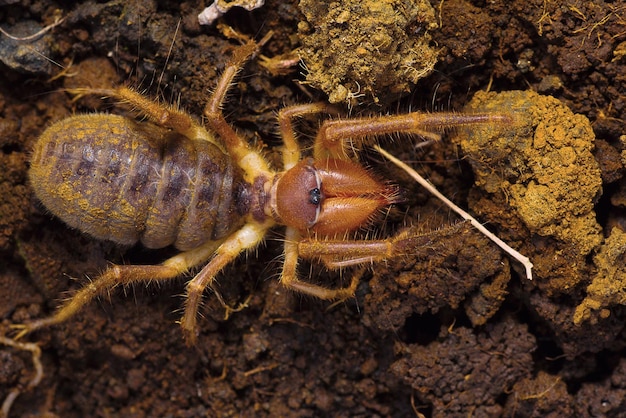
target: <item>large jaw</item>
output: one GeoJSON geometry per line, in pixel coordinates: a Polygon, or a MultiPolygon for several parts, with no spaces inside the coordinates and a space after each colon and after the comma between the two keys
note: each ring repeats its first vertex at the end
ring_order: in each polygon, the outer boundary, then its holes
{"type": "Polygon", "coordinates": [[[350,161],[335,159],[330,159],[319,162],[309,158],[303,160],[291,169],[278,176],[271,189],[270,196],[270,213],[277,222],[294,228],[302,233],[312,233],[324,236],[331,236],[354,230],[365,224],[380,209],[398,201],[397,188],[379,182],[365,169],[359,165],[350,161]]]}

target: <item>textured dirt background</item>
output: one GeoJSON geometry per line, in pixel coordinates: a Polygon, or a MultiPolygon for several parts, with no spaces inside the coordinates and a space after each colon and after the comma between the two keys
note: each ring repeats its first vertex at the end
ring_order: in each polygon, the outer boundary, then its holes
{"type": "MultiPolygon", "coordinates": [[[[460,223],[444,206],[371,151],[363,156],[378,173],[401,184],[408,200],[388,214],[378,233],[386,236],[408,224],[433,237],[433,244],[416,252],[415,257],[375,266],[365,273],[355,301],[334,306],[284,291],[276,282],[281,250],[279,229],[257,253],[243,257],[220,276],[220,292],[233,304],[249,299],[248,308],[225,319],[216,298],[207,293],[198,346],[186,348],[177,325],[185,280],[168,285],[130,288],[93,303],[69,322],[27,337],[41,345],[45,378],[37,388],[18,397],[10,416],[286,416],[623,416],[626,412],[626,370],[622,273],[625,187],[622,153],[625,127],[626,6],[622,2],[529,0],[524,2],[447,0],[432,3],[433,18],[409,13],[403,1],[383,3],[406,13],[397,21],[386,16],[380,35],[361,39],[360,72],[340,69],[345,80],[330,80],[329,92],[355,114],[463,109],[477,91],[530,90],[557,98],[575,113],[587,116],[597,139],[591,148],[603,187],[583,203],[599,225],[590,242],[577,238],[572,246],[565,237],[576,235],[576,227],[558,234],[529,227],[503,189],[472,186],[493,154],[487,144],[467,157],[451,139],[417,150],[403,137],[388,146],[461,206],[466,207],[535,262],[535,282],[526,281],[518,264],[469,227],[460,223]],[[439,59],[431,76],[417,80],[418,63],[396,61],[394,54],[407,48],[389,41],[402,38],[416,46],[425,34],[439,59]],[[379,62],[389,66],[388,76],[368,85],[358,77],[372,75],[379,62]],[[365,41],[380,40],[375,49],[365,41]]],[[[112,105],[92,97],[75,101],[63,89],[127,83],[199,116],[208,93],[238,41],[226,39],[227,29],[199,27],[196,16],[206,5],[201,2],[139,1],[125,7],[121,1],[102,2],[0,1],[0,26],[15,35],[26,36],[64,16],[64,21],[36,42],[12,43],[0,34],[0,316],[4,333],[9,325],[48,315],[61,300],[111,263],[155,264],[173,252],[126,249],[95,241],[51,218],[34,198],[26,179],[29,149],[46,126],[75,112],[112,111],[112,105]]],[[[318,49],[327,48],[325,59],[341,53],[337,39],[356,33],[360,21],[376,29],[371,17],[382,10],[352,5],[345,10],[299,9],[297,2],[270,1],[254,12],[233,9],[219,21],[257,39],[271,29],[275,35],[262,51],[268,58],[290,53],[303,44],[305,60],[320,57],[318,49]]],[[[307,80],[302,67],[273,73],[254,60],[247,65],[232,89],[224,113],[244,136],[266,146],[270,160],[279,161],[274,115],[281,106],[328,98],[315,88],[323,74],[307,80]]],[[[33,371],[29,354],[0,345],[0,397],[31,380],[33,371]]],[[[340,278],[314,266],[309,271],[312,280],[335,285],[340,278]]],[[[302,123],[301,132],[311,133],[316,121],[302,123]]],[[[558,213],[559,226],[568,224],[568,214],[558,213]]],[[[578,196],[577,186],[558,192],[578,196]]],[[[502,179],[511,180],[506,166],[502,166],[502,179]]]]}

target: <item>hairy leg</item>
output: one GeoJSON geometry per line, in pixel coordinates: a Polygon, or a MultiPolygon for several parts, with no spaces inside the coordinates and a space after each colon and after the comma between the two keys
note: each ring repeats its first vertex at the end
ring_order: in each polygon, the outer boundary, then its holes
{"type": "Polygon", "coordinates": [[[18,324],[11,326],[19,331],[14,339],[18,339],[36,330],[64,322],[76,314],[87,304],[97,297],[102,295],[120,285],[127,285],[142,282],[167,281],[175,278],[186,272],[191,268],[205,261],[213,254],[218,243],[212,242],[192,250],[174,256],[159,265],[114,265],[108,268],[99,276],[79,290],[70,298],[51,316],[23,324],[18,324]]]}

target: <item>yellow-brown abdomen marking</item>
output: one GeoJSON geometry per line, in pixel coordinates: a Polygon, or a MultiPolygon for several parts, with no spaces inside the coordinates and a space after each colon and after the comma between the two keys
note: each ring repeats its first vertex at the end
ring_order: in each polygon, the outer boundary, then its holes
{"type": "Polygon", "coordinates": [[[137,122],[120,116],[99,114],[75,116],[58,122],[47,129],[36,143],[31,164],[30,179],[37,196],[50,211],[71,226],[100,239],[107,239],[122,244],[133,244],[138,241],[150,248],[160,248],[172,244],[183,250],[194,248],[207,241],[220,239],[239,226],[247,210],[247,185],[243,182],[241,172],[219,148],[206,141],[195,141],[153,125],[137,122]]]}

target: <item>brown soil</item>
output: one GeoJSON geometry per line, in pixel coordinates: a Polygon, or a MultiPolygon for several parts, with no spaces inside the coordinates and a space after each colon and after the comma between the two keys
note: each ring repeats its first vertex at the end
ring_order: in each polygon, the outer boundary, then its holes
{"type": "MultiPolygon", "coordinates": [[[[35,389],[24,390],[11,409],[11,416],[105,417],[128,416],[337,416],[622,416],[626,410],[625,308],[626,302],[625,140],[626,8],[621,2],[480,1],[446,0],[412,10],[413,1],[359,2],[339,8],[338,2],[271,1],[251,12],[234,8],[209,29],[196,23],[205,2],[143,1],[75,2],[27,0],[0,2],[0,27],[16,36],[28,36],[63,16],[63,22],[38,39],[16,42],[0,34],[0,331],[9,334],[8,325],[50,315],[60,300],[98,274],[108,263],[157,264],[174,251],[123,248],[87,237],[51,217],[36,200],[27,181],[28,158],[34,142],[47,126],[75,112],[125,112],[93,96],[76,99],[66,89],[128,84],[199,116],[210,91],[238,41],[227,37],[226,23],[242,34],[259,38],[271,30],[275,33],[262,52],[267,57],[287,56],[298,47],[309,74],[301,67],[276,69],[277,60],[249,62],[232,88],[223,112],[243,136],[266,149],[271,162],[281,161],[274,113],[284,105],[331,99],[353,114],[454,110],[513,113],[512,126],[460,129],[429,147],[416,149],[407,137],[383,143],[505,240],[533,260],[535,281],[527,281],[519,264],[449,211],[403,173],[385,163],[372,151],[364,152],[363,161],[402,187],[407,200],[388,213],[377,235],[389,235],[409,224],[433,243],[415,251],[415,256],[376,265],[365,271],[356,300],[334,306],[285,291],[275,280],[280,269],[281,231],[277,229],[262,248],[228,267],[219,277],[219,292],[233,305],[248,299],[247,308],[226,318],[217,298],[207,291],[197,346],[186,348],[178,325],[185,279],[163,286],[135,286],[93,303],[69,321],[26,337],[41,346],[44,378],[35,389]]],[[[25,388],[34,372],[29,353],[0,345],[0,400],[14,387],[25,388]]],[[[313,282],[338,285],[341,276],[307,264],[301,269],[313,282]]],[[[303,121],[298,132],[312,133],[316,122],[303,121]]]]}

